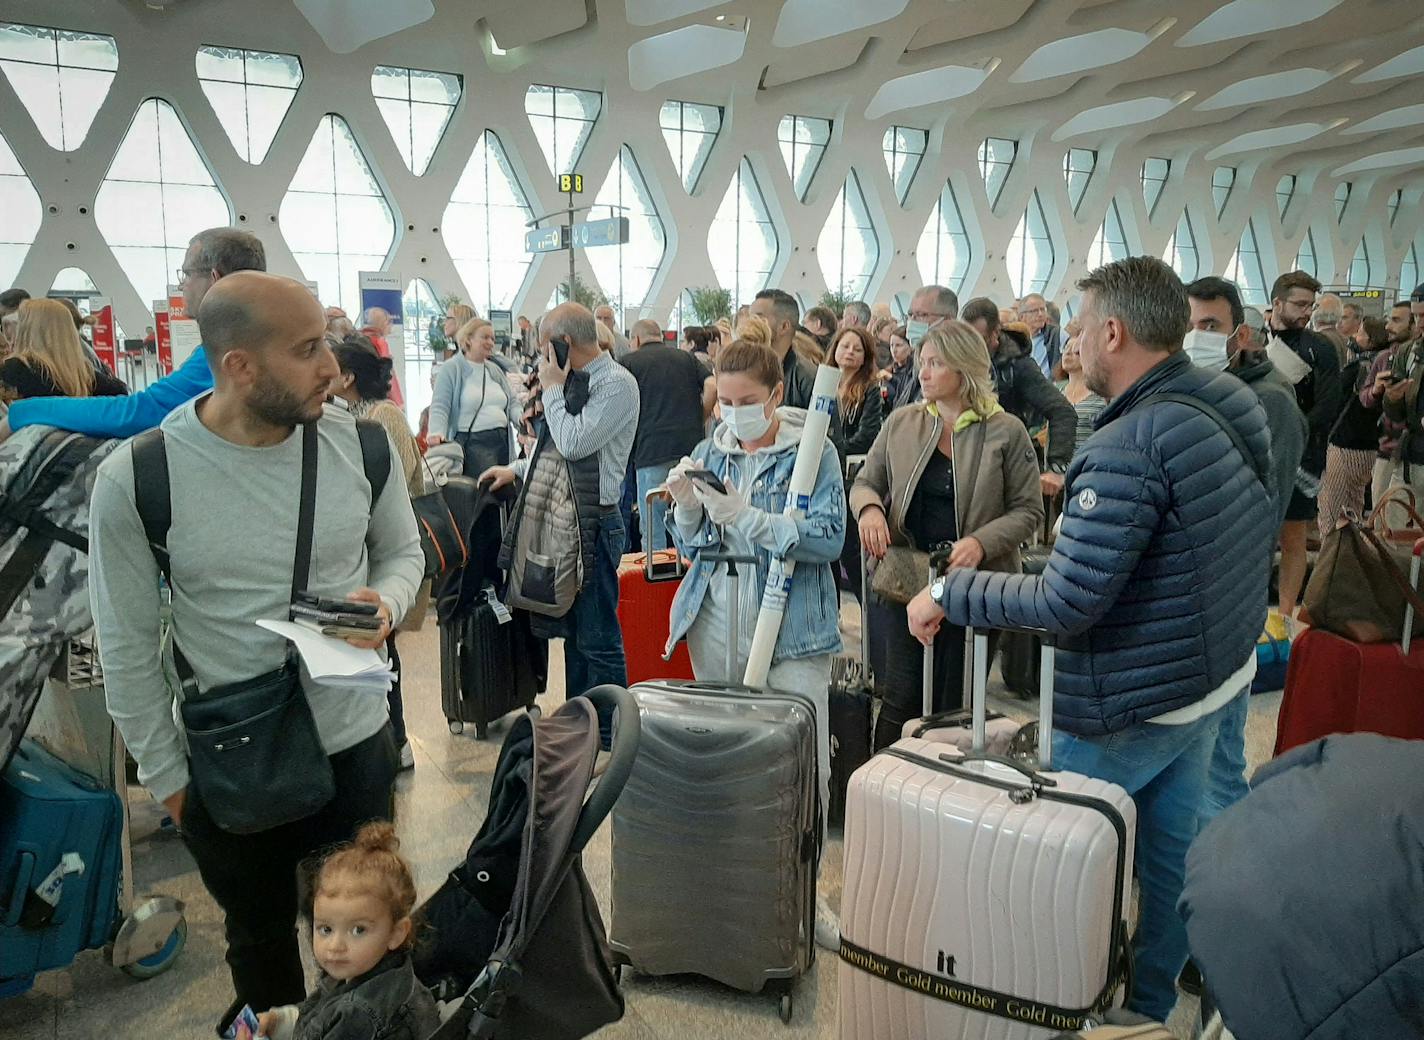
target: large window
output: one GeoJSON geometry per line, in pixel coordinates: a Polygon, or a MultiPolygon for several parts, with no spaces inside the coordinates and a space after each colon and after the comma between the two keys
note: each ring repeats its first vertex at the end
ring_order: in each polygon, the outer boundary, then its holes
{"type": "Polygon", "coordinates": [[[1149,217],[1155,216],[1156,207],[1163,191],[1170,172],[1171,164],[1169,158],[1149,157],[1143,163],[1140,174],[1144,200],[1149,217]]]}
{"type": "Polygon", "coordinates": [[[1104,219],[1089,250],[1088,261],[1090,267],[1095,268],[1124,258],[1130,253],[1118,205],[1114,198],[1110,203],[1104,219]]]}
{"type": "Polygon", "coordinates": [[[417,177],[425,173],[462,94],[462,77],[454,74],[416,69],[376,65],[371,78],[372,93],[405,164],[417,177]]]}
{"type": "Polygon", "coordinates": [[[1351,290],[1362,290],[1371,287],[1372,264],[1366,240],[1362,237],[1352,258],[1349,269],[1348,278],[1348,285],[1351,290]]]}
{"type": "Polygon", "coordinates": [[[431,377],[437,356],[430,350],[429,335],[432,328],[439,329],[443,322],[445,310],[430,284],[425,279],[417,278],[409,282],[403,294],[402,307],[403,312],[402,331],[404,342],[405,372],[402,382],[406,413],[414,420],[431,401],[431,377]]]}
{"type": "Polygon", "coordinates": [[[1294,269],[1302,271],[1314,277],[1318,277],[1317,271],[1318,267],[1313,233],[1308,227],[1306,233],[1301,243],[1294,259],[1294,269]]]}
{"type": "Polygon", "coordinates": [[[239,156],[248,163],[259,165],[263,160],[304,78],[299,58],[293,55],[211,46],[198,47],[195,63],[200,86],[239,156]]]}
{"type": "Polygon", "coordinates": [[[1417,244],[1411,244],[1402,261],[1400,273],[1399,290],[1400,296],[1410,293],[1414,287],[1421,283],[1417,244]]]}
{"type": "Polygon", "coordinates": [[[780,122],[778,129],[778,143],[796,195],[799,200],[804,201],[812,181],[825,153],[831,133],[831,121],[827,119],[792,115],[785,115],[780,122]]]}
{"type": "Polygon", "coordinates": [[[1193,227],[1188,212],[1184,209],[1164,251],[1163,260],[1174,269],[1183,282],[1192,282],[1200,276],[1200,258],[1193,227]]]}
{"type": "Polygon", "coordinates": [[[1225,276],[1237,283],[1244,304],[1263,306],[1267,304],[1266,280],[1253,223],[1249,218],[1237,247],[1228,262],[1225,276]]]}
{"type": "Polygon", "coordinates": [[[535,84],[526,91],[525,108],[534,133],[552,173],[556,175],[577,172],[576,167],[588,138],[601,112],[602,96],[599,92],[535,84]]]}
{"type": "Polygon", "coordinates": [[[696,186],[722,125],[723,108],[717,106],[669,100],[660,108],[660,126],[663,136],[686,191],[691,194],[696,186]]]}
{"type": "Polygon", "coordinates": [[[1018,142],[1013,140],[989,137],[979,144],[978,161],[991,209],[996,206],[1017,155],[1018,142]]]}
{"type": "Polygon", "coordinates": [[[33,243],[42,222],[42,209],[39,197],[4,137],[0,135],[0,213],[4,213],[4,219],[0,221],[0,286],[8,287],[13,285],[29,247],[33,243]]]}
{"type": "Polygon", "coordinates": [[[1212,193],[1216,214],[1219,221],[1223,213],[1234,187],[1236,176],[1236,171],[1234,167],[1221,166],[1214,169],[1212,180],[1212,193]]]}
{"type": "Polygon", "coordinates": [[[665,254],[666,242],[665,230],[631,148],[625,144],[620,150],[606,179],[595,200],[594,219],[621,216],[629,219],[629,240],[626,244],[590,247],[586,252],[587,259],[606,296],[620,315],[624,307],[640,307],[646,302],[651,285],[665,254]],[[611,207],[606,211],[599,210],[604,206],[611,207]]]}
{"type": "Polygon", "coordinates": [[[1093,149],[1071,148],[1064,154],[1063,171],[1067,193],[1072,210],[1076,216],[1097,163],[1097,152],[1093,149]]]}
{"type": "Polygon", "coordinates": [[[340,305],[351,315],[360,311],[358,272],[381,270],[395,237],[393,213],[345,119],[331,113],[322,118],[279,208],[280,229],[306,277],[318,283],[318,297],[327,305],[340,305]]]}
{"type": "Polygon", "coordinates": [[[524,248],[525,223],[534,216],[501,142],[491,130],[481,136],[455,188],[442,218],[442,237],[469,294],[468,303],[485,316],[491,308],[511,308],[533,260],[524,248]]]}
{"type": "Polygon", "coordinates": [[[833,291],[843,291],[858,300],[868,296],[869,284],[879,260],[879,244],[856,173],[852,168],[834,204],[818,239],[817,254],[827,286],[833,291]]]}
{"type": "Polygon", "coordinates": [[[779,249],[778,237],[750,162],[744,157],[730,184],[709,230],[708,249],[711,262],[720,286],[731,291],[733,308],[750,301],[758,291],[766,287],[777,260],[779,249]]]}
{"type": "Polygon", "coordinates": [[[1046,217],[1037,189],[1035,189],[1024,212],[1011,237],[1006,254],[1011,289],[1017,299],[1031,293],[1043,293],[1051,276],[1055,260],[1055,250],[1047,225],[1046,217]]]}
{"type": "Polygon", "coordinates": [[[1341,182],[1337,187],[1334,194],[1334,202],[1337,224],[1342,221],[1352,192],[1352,182],[1341,182]]]}
{"type": "Polygon", "coordinates": [[[80,147],[112,83],[119,59],[115,39],[101,34],[0,22],[0,67],[44,138],[56,150],[71,151],[80,147]]]}
{"type": "Polygon", "coordinates": [[[885,131],[882,141],[882,148],[887,168],[893,182],[897,200],[903,205],[925,154],[928,135],[924,130],[902,126],[891,126],[885,131]]]}
{"type": "Polygon", "coordinates": [[[971,243],[952,184],[947,181],[920,236],[916,252],[917,263],[924,284],[942,284],[958,293],[964,292],[973,255],[971,243]]]}
{"type": "Polygon", "coordinates": [[[191,237],[202,229],[230,224],[231,217],[228,205],[173,107],[159,98],[142,102],[101,184],[95,200],[95,223],[144,304],[167,297],[167,285],[175,282],[191,237]]]}
{"type": "Polygon", "coordinates": [[[1275,193],[1279,216],[1283,221],[1295,193],[1296,185],[1296,177],[1292,175],[1284,175],[1278,181],[1275,189],[1275,193]]]}

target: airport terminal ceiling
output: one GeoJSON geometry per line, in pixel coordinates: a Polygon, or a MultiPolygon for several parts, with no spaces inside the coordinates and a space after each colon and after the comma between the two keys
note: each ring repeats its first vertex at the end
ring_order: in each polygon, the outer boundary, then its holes
{"type": "Polygon", "coordinates": [[[0,283],[106,294],[128,335],[139,335],[193,231],[229,220],[263,237],[272,269],[316,282],[322,300],[355,308],[357,271],[388,269],[407,283],[406,315],[433,313],[446,296],[537,315],[568,279],[567,255],[525,252],[524,222],[565,205],[555,174],[583,173],[588,217],[629,216],[630,242],[581,252],[577,277],[633,316],[690,325],[697,315],[691,290],[721,285],[740,303],[766,284],[790,288],[809,306],[829,290],[896,304],[927,280],[1004,301],[1035,290],[1072,307],[1075,277],[1101,260],[1143,251],[1169,259],[1184,277],[1226,272],[1259,302],[1277,273],[1302,265],[1327,284],[1377,288],[1385,298],[1417,282],[1424,241],[1423,8],[1414,0],[1097,0],[487,0],[5,0],[0,18],[0,188],[0,283]]]}

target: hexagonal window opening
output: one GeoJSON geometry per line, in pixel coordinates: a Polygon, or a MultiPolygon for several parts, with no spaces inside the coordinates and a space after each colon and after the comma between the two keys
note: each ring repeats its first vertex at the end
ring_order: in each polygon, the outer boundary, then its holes
{"type": "Polygon", "coordinates": [[[585,251],[586,258],[607,299],[620,314],[627,308],[643,307],[666,252],[666,235],[664,225],[631,148],[625,144],[621,148],[596,198],[588,219],[600,220],[624,217],[629,221],[629,239],[625,244],[592,246],[585,251]]]}
{"type": "Polygon", "coordinates": [[[766,287],[779,259],[780,239],[750,161],[745,156],[730,182],[708,232],[708,254],[719,285],[731,292],[733,308],[750,301],[756,293],[766,287]]]}
{"type": "Polygon", "coordinates": [[[880,243],[857,175],[852,168],[835,200],[817,243],[817,257],[828,288],[832,293],[843,293],[853,299],[862,299],[866,297],[880,257],[880,243]]]}
{"type": "Polygon", "coordinates": [[[524,249],[525,222],[535,216],[499,136],[489,129],[481,135],[443,213],[441,235],[468,294],[468,301],[480,314],[488,314],[490,309],[511,307],[530,270],[532,258],[524,249]]]}

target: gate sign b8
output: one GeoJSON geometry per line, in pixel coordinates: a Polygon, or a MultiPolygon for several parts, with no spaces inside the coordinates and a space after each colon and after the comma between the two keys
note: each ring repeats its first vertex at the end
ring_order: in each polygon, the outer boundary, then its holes
{"type": "Polygon", "coordinates": [[[582,194],[584,190],[582,174],[576,173],[560,175],[558,179],[558,192],[565,193],[582,194]]]}

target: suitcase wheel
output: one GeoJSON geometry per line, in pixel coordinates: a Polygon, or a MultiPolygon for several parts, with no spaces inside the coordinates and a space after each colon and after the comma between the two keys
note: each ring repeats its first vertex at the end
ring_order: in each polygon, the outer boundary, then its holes
{"type": "Polygon", "coordinates": [[[459,720],[453,719],[448,722],[449,732],[456,735],[462,734],[464,728],[464,723],[459,720]]]}
{"type": "Polygon", "coordinates": [[[778,1004],[778,1013],[781,1020],[784,1024],[790,1024],[793,1016],[794,1006],[794,998],[792,993],[788,991],[780,996],[778,1004]]]}
{"type": "Polygon", "coordinates": [[[483,740],[487,739],[488,733],[488,727],[486,723],[476,723],[476,736],[478,740],[483,740]]]}
{"type": "Polygon", "coordinates": [[[134,978],[142,980],[151,978],[168,970],[181,953],[186,943],[188,929],[185,917],[180,917],[177,924],[160,949],[149,956],[127,964],[120,965],[120,970],[134,978]]]}

